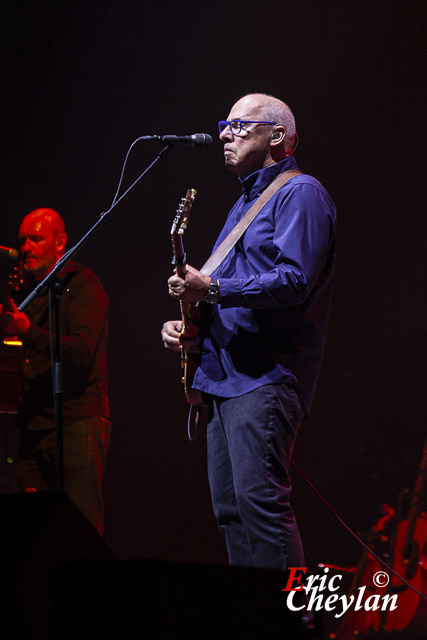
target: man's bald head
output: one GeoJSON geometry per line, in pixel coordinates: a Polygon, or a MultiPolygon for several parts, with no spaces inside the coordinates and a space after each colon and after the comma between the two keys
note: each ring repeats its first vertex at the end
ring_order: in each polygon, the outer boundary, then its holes
{"type": "Polygon", "coordinates": [[[258,114],[261,119],[283,125],[286,131],[284,141],[287,147],[293,149],[295,144],[296,130],[295,118],[289,106],[281,100],[271,95],[263,93],[254,93],[243,96],[240,100],[250,99],[252,103],[257,105],[258,114]]]}
{"type": "Polygon", "coordinates": [[[47,275],[53,267],[57,260],[63,255],[67,239],[64,222],[59,214],[55,210],[48,208],[40,208],[32,211],[26,215],[21,224],[19,232],[19,239],[21,255],[25,272],[30,276],[36,279],[41,279],[47,275]]]}
{"type": "Polygon", "coordinates": [[[40,225],[47,225],[56,236],[65,233],[65,225],[60,215],[54,210],[50,208],[39,208],[32,211],[24,217],[21,226],[29,222],[40,225]]]}

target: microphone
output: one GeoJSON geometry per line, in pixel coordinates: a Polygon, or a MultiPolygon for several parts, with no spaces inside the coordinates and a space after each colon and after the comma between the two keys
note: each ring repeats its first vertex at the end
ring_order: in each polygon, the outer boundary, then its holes
{"type": "Polygon", "coordinates": [[[206,147],[212,143],[212,138],[209,134],[201,133],[196,133],[191,135],[183,135],[179,136],[173,135],[165,135],[161,136],[157,135],[149,136],[143,136],[141,139],[145,141],[155,142],[159,142],[166,145],[181,145],[197,147],[206,147]]]}
{"type": "Polygon", "coordinates": [[[0,255],[4,255],[7,259],[15,260],[19,258],[19,253],[16,249],[2,246],[0,246],[0,255]]]}

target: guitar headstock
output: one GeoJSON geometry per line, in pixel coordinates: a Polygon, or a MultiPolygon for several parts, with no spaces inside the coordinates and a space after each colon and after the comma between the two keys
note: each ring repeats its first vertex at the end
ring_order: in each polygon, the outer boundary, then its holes
{"type": "Polygon", "coordinates": [[[197,193],[195,189],[188,189],[185,197],[181,199],[181,201],[178,207],[171,229],[171,236],[179,235],[183,235],[188,225],[191,208],[195,199],[197,193]]]}

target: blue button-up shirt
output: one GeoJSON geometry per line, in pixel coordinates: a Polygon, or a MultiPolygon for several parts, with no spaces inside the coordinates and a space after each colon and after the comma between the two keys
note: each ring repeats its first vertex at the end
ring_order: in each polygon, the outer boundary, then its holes
{"type": "MultiPolygon", "coordinates": [[[[220,280],[220,303],[213,305],[210,323],[201,343],[201,361],[192,386],[209,394],[225,397],[236,397],[265,384],[286,381],[298,391],[307,415],[310,409],[319,372],[326,335],[332,291],[332,281],[335,250],[335,209],[332,199],[320,183],[313,177],[303,174],[295,177],[277,191],[262,209],[236,245],[212,276],[220,280]]],[[[242,180],[242,195],[231,210],[213,250],[218,246],[252,205],[254,201],[278,174],[286,170],[298,168],[292,156],[254,173],[242,180]]]]}

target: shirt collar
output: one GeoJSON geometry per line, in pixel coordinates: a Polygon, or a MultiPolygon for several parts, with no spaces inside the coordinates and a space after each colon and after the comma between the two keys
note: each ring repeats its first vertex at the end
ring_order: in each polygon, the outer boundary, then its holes
{"type": "Polygon", "coordinates": [[[246,201],[249,201],[254,199],[269,185],[276,176],[288,169],[296,169],[297,167],[296,161],[293,155],[292,155],[276,163],[253,173],[243,179],[239,177],[242,187],[242,193],[246,201]]]}

